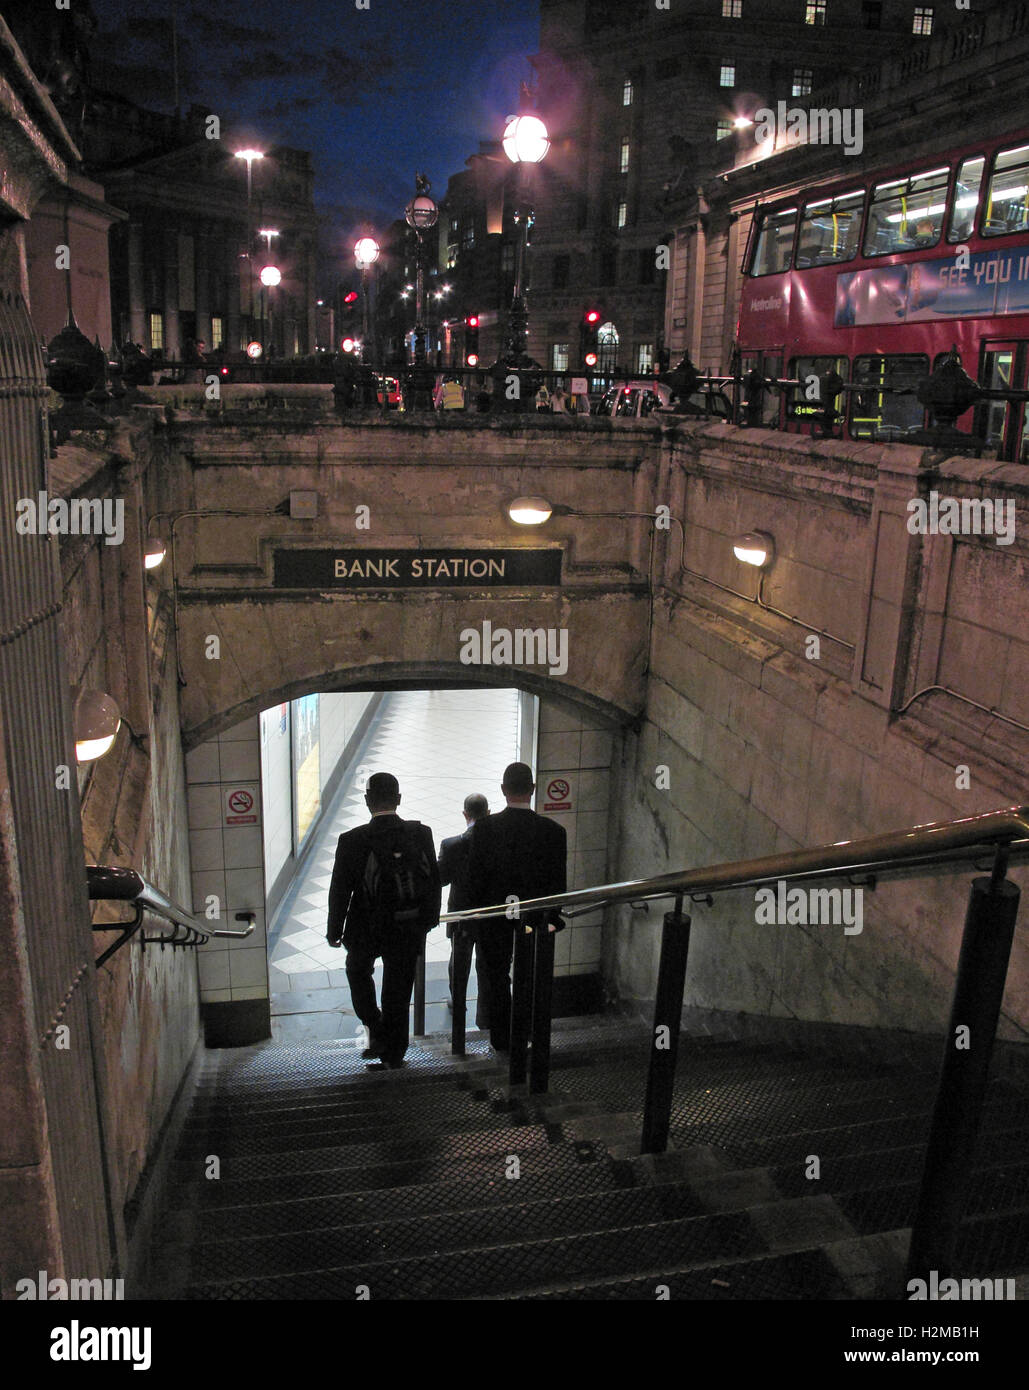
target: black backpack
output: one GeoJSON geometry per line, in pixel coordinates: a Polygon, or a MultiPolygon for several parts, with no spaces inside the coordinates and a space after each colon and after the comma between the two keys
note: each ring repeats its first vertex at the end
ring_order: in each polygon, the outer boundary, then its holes
{"type": "Polygon", "coordinates": [[[407,820],[389,834],[377,835],[370,846],[364,872],[364,892],[375,927],[383,931],[415,929],[420,925],[425,902],[431,891],[434,879],[434,867],[420,834],[421,822],[407,820]]]}

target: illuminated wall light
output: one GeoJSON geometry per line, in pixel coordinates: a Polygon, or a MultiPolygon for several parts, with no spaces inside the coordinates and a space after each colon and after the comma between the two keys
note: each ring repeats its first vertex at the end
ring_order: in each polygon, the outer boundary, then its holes
{"type": "Polygon", "coordinates": [[[551,504],[545,499],[541,497],[523,497],[515,500],[508,505],[507,511],[511,520],[520,525],[542,525],[550,518],[554,510],[551,504]]]}
{"type": "Polygon", "coordinates": [[[155,569],[162,563],[166,556],[166,545],[158,536],[147,541],[144,557],[144,565],[147,570],[155,569]]]}
{"type": "Polygon", "coordinates": [[[115,741],[121,722],[120,712],[115,700],[104,692],[94,689],[81,689],[75,697],[74,708],[74,731],[76,758],[79,763],[94,761],[108,752],[115,741]]]}
{"type": "Polygon", "coordinates": [[[761,568],[769,568],[774,560],[774,541],[770,534],[760,531],[756,531],[739,536],[733,543],[734,556],[742,562],[761,568]]]}

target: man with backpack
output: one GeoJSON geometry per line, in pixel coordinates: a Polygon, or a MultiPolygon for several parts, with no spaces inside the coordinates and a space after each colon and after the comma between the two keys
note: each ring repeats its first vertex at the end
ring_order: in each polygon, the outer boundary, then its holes
{"type": "Polygon", "coordinates": [[[389,773],[374,773],[368,780],[365,798],[371,821],[339,837],[329,895],[327,937],[330,946],[346,946],[346,971],[355,1012],[369,1032],[369,1044],[362,1055],[392,1069],[402,1066],[409,1039],[409,1010],[417,960],[424,945],[425,934],[439,922],[441,886],[431,829],[417,821],[405,821],[396,813],[401,798],[397,779],[389,773]],[[376,999],[373,967],[380,956],[383,962],[381,1008],[376,999]]]}

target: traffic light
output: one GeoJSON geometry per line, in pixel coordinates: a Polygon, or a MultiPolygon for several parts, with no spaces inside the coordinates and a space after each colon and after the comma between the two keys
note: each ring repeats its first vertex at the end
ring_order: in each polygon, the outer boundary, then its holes
{"type": "Polygon", "coordinates": [[[589,307],[584,313],[580,328],[581,360],[586,367],[592,368],[596,366],[598,361],[598,331],[602,315],[599,309],[589,307]]]}
{"type": "Polygon", "coordinates": [[[471,367],[477,366],[479,359],[479,316],[471,315],[466,318],[465,325],[465,360],[467,365],[471,367]]]}
{"type": "Polygon", "coordinates": [[[357,328],[357,318],[359,307],[359,295],[356,290],[352,290],[341,296],[339,326],[342,333],[340,344],[342,351],[349,354],[354,352],[356,348],[357,328]]]}

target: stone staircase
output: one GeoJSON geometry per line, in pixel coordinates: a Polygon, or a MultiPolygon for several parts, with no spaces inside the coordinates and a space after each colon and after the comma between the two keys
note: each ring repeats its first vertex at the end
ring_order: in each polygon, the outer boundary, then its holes
{"type": "MultiPolygon", "coordinates": [[[[555,1022],[550,1093],[540,1098],[507,1087],[505,1071],[472,1034],[467,1059],[453,1059],[443,1037],[411,1049],[403,1072],[368,1072],[353,1042],[257,1047],[209,1054],[176,1155],[171,1204],[161,1230],[154,1297],[196,1299],[847,1299],[898,1295],[937,1071],[939,1043],[913,1038],[884,1058],[847,1044],[719,1034],[681,1038],[669,1153],[643,1158],[638,1153],[649,1032],[637,1024],[611,1018],[555,1022]]],[[[1029,1267],[1029,1092],[1017,1068],[994,1069],[960,1252],[960,1269],[972,1277],[1013,1276],[1029,1267]]]]}

